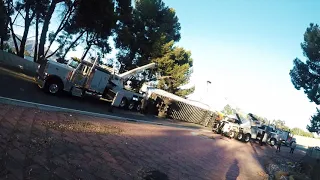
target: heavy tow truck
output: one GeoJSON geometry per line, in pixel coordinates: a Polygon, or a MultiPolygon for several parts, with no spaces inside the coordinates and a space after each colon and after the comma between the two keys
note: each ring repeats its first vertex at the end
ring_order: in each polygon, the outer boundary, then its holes
{"type": "MultiPolygon", "coordinates": [[[[235,138],[241,141],[248,142],[252,139],[260,139],[259,128],[261,125],[259,121],[250,113],[247,115],[251,118],[248,120],[240,117],[239,113],[235,113],[235,115],[231,115],[227,116],[221,121],[216,121],[213,126],[213,131],[227,136],[231,138],[235,138]]],[[[266,142],[267,140],[266,136],[263,137],[263,142],[266,142]]]]}
{"type": "Polygon", "coordinates": [[[236,113],[235,115],[231,115],[227,116],[221,121],[216,121],[213,126],[213,131],[220,134],[225,135],[231,138],[235,138],[241,141],[248,142],[252,139],[255,140],[260,140],[273,146],[280,140],[284,145],[289,146],[294,142],[296,142],[296,140],[290,132],[291,131],[286,131],[278,129],[274,126],[270,125],[264,125],[259,122],[257,118],[255,118],[253,114],[250,113],[248,114],[249,120],[245,120],[244,118],[240,118],[239,114],[236,113]],[[262,137],[263,133],[265,135],[262,137]]]}
{"type": "Polygon", "coordinates": [[[131,110],[140,110],[141,106],[140,102],[143,97],[141,94],[125,89],[124,83],[132,76],[135,74],[140,73],[147,69],[153,68],[157,65],[154,62],[141,67],[139,67],[121,74],[115,74],[109,69],[103,68],[97,64],[98,57],[96,58],[93,63],[88,61],[77,61],[73,59],[70,60],[66,63],[61,63],[49,60],[38,66],[36,79],[38,86],[46,92],[53,95],[57,95],[63,91],[67,92],[74,96],[80,97],[89,96],[96,97],[100,99],[112,102],[112,106],[123,108],[127,108],[131,110]]]}

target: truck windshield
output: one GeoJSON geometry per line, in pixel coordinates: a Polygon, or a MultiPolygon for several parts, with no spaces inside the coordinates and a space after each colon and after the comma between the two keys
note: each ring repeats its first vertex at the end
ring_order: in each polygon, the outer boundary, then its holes
{"type": "Polygon", "coordinates": [[[76,67],[80,64],[79,63],[78,61],[70,60],[69,62],[69,66],[71,66],[73,68],[78,68],[76,67]]]}

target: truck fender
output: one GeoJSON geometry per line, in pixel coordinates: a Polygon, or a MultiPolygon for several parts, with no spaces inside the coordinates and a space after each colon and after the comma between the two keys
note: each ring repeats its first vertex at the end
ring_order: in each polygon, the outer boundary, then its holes
{"type": "Polygon", "coordinates": [[[63,87],[64,85],[64,84],[62,80],[59,76],[53,75],[49,75],[46,79],[45,81],[48,82],[49,81],[53,81],[51,80],[57,81],[62,84],[63,87]]]}

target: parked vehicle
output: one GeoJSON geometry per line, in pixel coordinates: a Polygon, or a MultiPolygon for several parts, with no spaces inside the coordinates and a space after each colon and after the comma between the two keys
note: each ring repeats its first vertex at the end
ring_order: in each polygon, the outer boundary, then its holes
{"type": "Polygon", "coordinates": [[[37,82],[39,87],[45,91],[53,95],[56,95],[63,91],[69,92],[74,96],[82,97],[87,95],[97,97],[112,102],[112,106],[116,106],[116,107],[140,110],[141,106],[140,102],[143,97],[141,94],[125,89],[124,84],[125,81],[134,74],[144,71],[146,69],[155,67],[155,63],[153,63],[140,67],[134,69],[118,75],[113,73],[109,70],[101,67],[97,64],[97,58],[94,63],[86,61],[81,62],[71,59],[65,64],[52,61],[48,61],[38,66],[37,74],[37,82]]]}
{"type": "Polygon", "coordinates": [[[264,126],[261,125],[261,121],[260,123],[257,118],[255,118],[253,114],[249,113],[249,119],[241,118],[239,114],[236,113],[234,116],[227,116],[224,120],[220,121],[215,121],[214,125],[212,130],[217,133],[220,133],[224,135],[228,135],[230,137],[235,138],[241,141],[248,142],[252,139],[260,140],[262,138],[262,142],[268,142],[268,135],[270,131],[269,129],[264,126]],[[263,131],[267,133],[262,137],[263,131]]]}
{"type": "Polygon", "coordinates": [[[292,146],[290,145],[294,142],[296,142],[296,138],[294,138],[292,134],[288,131],[280,130],[281,129],[276,129],[272,134],[271,132],[269,139],[270,139],[270,143],[273,147],[276,143],[277,145],[277,142],[281,140],[284,145],[287,146],[292,146]]]}

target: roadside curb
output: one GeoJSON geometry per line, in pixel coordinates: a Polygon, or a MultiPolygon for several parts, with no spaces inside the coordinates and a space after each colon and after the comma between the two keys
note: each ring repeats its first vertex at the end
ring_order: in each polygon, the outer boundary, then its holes
{"type": "Polygon", "coordinates": [[[104,114],[96,113],[85,111],[60,107],[42,104],[20,100],[3,97],[0,96],[0,103],[25,107],[36,108],[42,110],[49,111],[62,112],[75,113],[79,114],[92,116],[97,117],[110,119],[115,120],[131,122],[142,123],[156,125],[173,127],[187,129],[195,130],[195,128],[186,127],[182,125],[175,124],[169,123],[163,123],[147,121],[130,118],[128,118],[104,114]]]}

